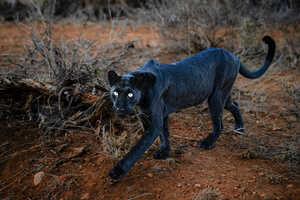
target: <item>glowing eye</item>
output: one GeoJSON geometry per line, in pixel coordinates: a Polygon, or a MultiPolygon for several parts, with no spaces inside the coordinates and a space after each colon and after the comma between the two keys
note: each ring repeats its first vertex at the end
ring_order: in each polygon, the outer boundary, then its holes
{"type": "Polygon", "coordinates": [[[131,98],[133,97],[133,93],[128,93],[128,97],[131,98]]]}
{"type": "Polygon", "coordinates": [[[114,91],[113,94],[114,96],[118,96],[119,95],[117,91],[114,91]]]}

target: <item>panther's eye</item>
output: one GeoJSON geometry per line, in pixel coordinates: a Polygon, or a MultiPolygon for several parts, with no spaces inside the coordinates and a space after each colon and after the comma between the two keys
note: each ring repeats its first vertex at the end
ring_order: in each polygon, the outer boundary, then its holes
{"type": "Polygon", "coordinates": [[[114,91],[113,94],[114,96],[118,96],[120,94],[116,91],[114,91]]]}
{"type": "Polygon", "coordinates": [[[128,93],[128,97],[131,98],[133,97],[133,93],[128,93]]]}

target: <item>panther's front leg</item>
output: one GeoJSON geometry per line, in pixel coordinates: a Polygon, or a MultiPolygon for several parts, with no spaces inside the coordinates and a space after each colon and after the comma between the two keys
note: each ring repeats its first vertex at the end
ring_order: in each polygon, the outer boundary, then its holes
{"type": "Polygon", "coordinates": [[[170,147],[169,136],[169,132],[168,117],[165,117],[164,120],[163,127],[163,131],[161,132],[160,139],[160,149],[153,154],[154,159],[165,159],[169,157],[170,155],[170,147]]]}
{"type": "Polygon", "coordinates": [[[119,161],[114,167],[110,169],[109,176],[114,179],[118,179],[124,176],[130,169],[134,164],[145,152],[153,143],[163,130],[163,121],[162,116],[163,115],[156,111],[155,115],[152,115],[151,120],[150,126],[146,129],[144,133],[140,139],[134,146],[130,151],[130,152],[125,155],[122,160],[119,161]]]}

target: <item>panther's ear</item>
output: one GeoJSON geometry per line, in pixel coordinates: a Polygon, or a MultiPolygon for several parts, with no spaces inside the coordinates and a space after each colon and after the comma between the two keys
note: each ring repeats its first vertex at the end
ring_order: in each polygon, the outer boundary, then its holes
{"type": "Polygon", "coordinates": [[[122,78],[116,74],[117,73],[113,71],[109,71],[108,74],[108,79],[110,86],[112,86],[122,78]]]}
{"type": "Polygon", "coordinates": [[[149,88],[153,86],[156,80],[156,76],[154,74],[147,72],[137,72],[132,74],[133,76],[130,81],[133,86],[139,89],[145,89],[149,88]]]}

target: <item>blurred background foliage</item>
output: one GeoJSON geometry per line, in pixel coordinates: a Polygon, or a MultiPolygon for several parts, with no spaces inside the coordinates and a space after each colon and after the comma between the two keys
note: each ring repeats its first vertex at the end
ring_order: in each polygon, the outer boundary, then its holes
{"type": "MultiPolygon", "coordinates": [[[[92,21],[122,17],[129,18],[140,17],[139,13],[143,13],[143,11],[156,10],[163,8],[167,10],[172,10],[175,8],[178,10],[185,10],[189,12],[210,12],[209,10],[218,8],[219,21],[222,22],[223,17],[231,15],[233,16],[228,23],[236,23],[235,17],[249,17],[254,20],[261,19],[273,19],[288,22],[294,22],[295,20],[299,20],[300,1],[296,0],[189,0],[185,1],[179,0],[75,0],[77,1],[69,0],[0,0],[0,18],[2,21],[27,20],[31,20],[39,16],[35,13],[41,12],[45,16],[53,16],[58,19],[71,17],[75,19],[81,19],[92,21]],[[52,9],[53,1],[55,5],[52,9]]],[[[183,16],[173,16],[173,18],[178,17],[185,17],[183,16]]]]}

